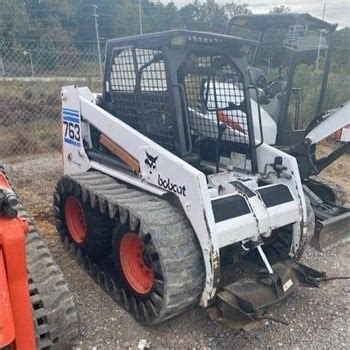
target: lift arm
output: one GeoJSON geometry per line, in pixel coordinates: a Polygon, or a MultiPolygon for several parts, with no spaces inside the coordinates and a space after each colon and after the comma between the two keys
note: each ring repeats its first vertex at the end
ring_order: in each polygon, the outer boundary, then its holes
{"type": "Polygon", "coordinates": [[[316,116],[307,127],[305,137],[303,142],[293,147],[289,152],[298,159],[299,167],[302,180],[306,179],[313,175],[317,175],[349,150],[350,146],[350,142],[346,142],[341,146],[326,156],[316,160],[316,145],[320,142],[344,127],[350,123],[350,100],[339,108],[328,112],[322,115],[316,116]]]}
{"type": "Polygon", "coordinates": [[[350,99],[342,106],[336,110],[332,110],[327,113],[323,116],[321,120],[316,121],[317,124],[307,134],[305,138],[311,144],[315,144],[321,141],[334,133],[338,130],[341,129],[350,123],[350,99]]]}

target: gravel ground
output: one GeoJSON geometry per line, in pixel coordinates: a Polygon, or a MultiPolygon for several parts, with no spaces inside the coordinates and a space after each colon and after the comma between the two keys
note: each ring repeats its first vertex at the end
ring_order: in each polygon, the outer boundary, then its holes
{"type": "MultiPolygon", "coordinates": [[[[97,349],[137,348],[140,339],[147,339],[153,348],[226,348],[249,349],[265,348],[274,349],[350,349],[350,280],[338,280],[326,283],[322,288],[301,288],[287,300],[271,309],[271,314],[290,321],[289,327],[269,321],[265,321],[252,331],[236,334],[231,330],[210,321],[205,311],[198,306],[159,326],[147,327],[141,326],[135,321],[93,282],[64,250],[56,234],[51,206],[52,191],[57,179],[61,174],[61,155],[57,153],[44,155],[7,159],[12,168],[12,178],[22,197],[23,202],[34,217],[49,247],[73,289],[80,312],[82,325],[81,336],[76,345],[76,349],[97,349]]],[[[329,275],[349,275],[350,257],[349,244],[332,250],[325,254],[318,253],[311,249],[307,250],[303,258],[303,262],[318,269],[327,271],[329,275]]],[[[346,155],[344,159],[336,164],[326,175],[334,180],[339,176],[339,183],[347,186],[349,200],[350,155],[346,155]]]]}

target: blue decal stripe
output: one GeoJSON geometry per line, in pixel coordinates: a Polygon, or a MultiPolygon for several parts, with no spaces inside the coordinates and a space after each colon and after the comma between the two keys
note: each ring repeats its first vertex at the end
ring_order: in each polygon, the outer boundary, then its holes
{"type": "Polygon", "coordinates": [[[75,123],[79,123],[80,121],[80,119],[78,118],[73,117],[69,116],[65,116],[64,114],[63,119],[65,121],[69,121],[75,123]]]}
{"type": "Polygon", "coordinates": [[[63,113],[69,114],[72,115],[79,115],[79,111],[69,111],[65,109],[63,109],[63,113]]]}
{"type": "Polygon", "coordinates": [[[65,142],[74,146],[80,147],[80,142],[76,142],[70,139],[66,138],[64,138],[64,140],[65,142]]]}
{"type": "Polygon", "coordinates": [[[63,108],[63,112],[64,111],[77,114],[78,115],[79,115],[79,111],[71,109],[65,108],[63,108]]]}
{"type": "Polygon", "coordinates": [[[79,114],[77,114],[69,112],[63,111],[63,115],[65,115],[79,118],[80,117],[79,114]]]}

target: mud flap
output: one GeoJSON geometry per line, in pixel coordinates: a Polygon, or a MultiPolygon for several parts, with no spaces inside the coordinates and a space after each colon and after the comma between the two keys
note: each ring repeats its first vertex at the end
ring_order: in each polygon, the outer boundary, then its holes
{"type": "Polygon", "coordinates": [[[322,252],[326,251],[337,245],[346,243],[350,241],[350,210],[340,215],[324,220],[317,220],[316,223],[315,233],[312,239],[311,244],[314,248],[322,252]]]}
{"type": "Polygon", "coordinates": [[[260,321],[266,319],[272,320],[279,323],[288,324],[285,320],[278,319],[266,313],[268,307],[278,303],[290,296],[299,286],[318,287],[320,281],[326,278],[326,273],[318,271],[296,262],[292,259],[289,259],[272,265],[273,274],[268,274],[263,272],[253,276],[244,277],[222,288],[217,295],[218,298],[215,306],[208,309],[209,315],[212,319],[236,330],[248,330],[254,327],[260,321]]]}

